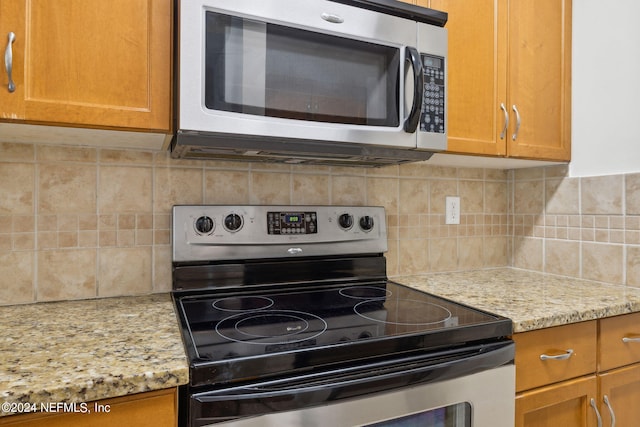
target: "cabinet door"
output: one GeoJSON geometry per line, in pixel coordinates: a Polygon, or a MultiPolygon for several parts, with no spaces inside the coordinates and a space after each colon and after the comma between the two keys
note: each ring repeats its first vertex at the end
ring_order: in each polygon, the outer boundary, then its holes
{"type": "Polygon", "coordinates": [[[602,416],[604,420],[604,425],[611,425],[612,413],[615,415],[616,427],[636,427],[640,418],[640,374],[640,365],[632,365],[632,366],[615,370],[604,374],[600,374],[600,405],[602,416]],[[606,395],[609,405],[604,401],[606,395]]]}
{"type": "Polygon", "coordinates": [[[571,82],[571,0],[509,0],[509,68],[508,75],[509,107],[512,119],[510,125],[510,134],[507,140],[508,146],[508,156],[556,160],[570,160],[571,82]],[[517,114],[520,118],[520,127],[516,131],[517,121],[517,114]],[[518,134],[516,139],[511,138],[513,134],[518,134]]]}
{"type": "Polygon", "coordinates": [[[0,417],[0,425],[4,426],[29,427],[45,426],[50,427],[82,427],[86,426],[99,427],[124,426],[149,427],[175,427],[177,423],[177,399],[176,388],[158,391],[148,392],[97,402],[88,402],[84,408],[78,404],[77,409],[78,413],[70,412],[25,414],[0,417]],[[79,413],[83,408],[86,413],[79,413]]]}
{"type": "Polygon", "coordinates": [[[595,376],[576,379],[537,389],[517,395],[516,400],[516,414],[515,427],[548,427],[569,426],[574,427],[595,426],[597,422],[595,411],[590,405],[591,399],[595,399],[597,391],[597,381],[595,376]]]}
{"type": "Polygon", "coordinates": [[[24,100],[23,67],[19,64],[23,63],[23,54],[25,45],[24,32],[24,1],[12,0],[1,0],[0,5],[0,119],[17,120],[24,118],[24,100]],[[5,64],[5,55],[11,55],[11,74],[14,91],[9,92],[9,76],[5,64]],[[13,42],[9,44],[9,33],[13,34],[13,42]]]}
{"type": "Polygon", "coordinates": [[[506,18],[507,4],[506,0],[430,0],[430,7],[448,12],[448,20],[447,24],[449,45],[448,52],[448,148],[449,152],[491,155],[506,155],[506,140],[499,138],[505,123],[505,112],[500,109],[501,103],[506,103],[506,18]]]}
{"type": "Polygon", "coordinates": [[[170,130],[171,58],[171,0],[3,0],[2,3],[22,4],[25,26],[16,31],[17,44],[22,50],[14,64],[14,72],[22,78],[15,83],[21,88],[12,95],[23,98],[25,113],[16,117],[31,122],[59,123],[85,127],[109,127],[166,131],[170,130]]]}

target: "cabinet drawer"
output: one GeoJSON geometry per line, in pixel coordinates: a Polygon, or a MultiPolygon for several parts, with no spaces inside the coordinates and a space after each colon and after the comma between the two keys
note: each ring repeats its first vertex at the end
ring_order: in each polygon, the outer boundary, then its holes
{"type": "Polygon", "coordinates": [[[515,334],[513,338],[516,344],[516,354],[515,358],[516,372],[516,391],[521,391],[592,373],[596,371],[597,325],[596,321],[585,322],[515,334]]]}
{"type": "Polygon", "coordinates": [[[599,371],[606,371],[610,369],[634,363],[640,361],[640,313],[625,315],[602,319],[600,321],[599,344],[598,348],[599,354],[599,371]]]}

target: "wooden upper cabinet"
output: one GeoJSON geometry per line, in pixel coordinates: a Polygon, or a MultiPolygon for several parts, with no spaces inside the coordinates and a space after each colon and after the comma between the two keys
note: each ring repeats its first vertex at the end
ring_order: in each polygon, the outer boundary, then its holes
{"type": "Polygon", "coordinates": [[[501,103],[506,103],[506,39],[498,33],[506,27],[506,0],[431,0],[430,7],[448,12],[448,21],[445,27],[448,31],[448,151],[452,152],[491,155],[506,155],[506,144],[498,136],[504,124],[504,115],[499,107],[501,103]]]}
{"type": "Polygon", "coordinates": [[[171,57],[172,35],[171,0],[2,0],[0,15],[11,14],[0,19],[0,34],[5,41],[9,31],[15,32],[13,72],[17,90],[11,94],[2,86],[0,118],[18,120],[26,122],[58,124],[82,127],[121,128],[169,132],[171,120],[171,57]],[[4,99],[12,99],[6,105],[4,99]]]}
{"type": "Polygon", "coordinates": [[[418,0],[418,4],[447,12],[449,16],[447,26],[449,38],[448,63],[448,151],[456,153],[486,155],[565,161],[570,160],[571,68],[571,0],[418,0]],[[516,130],[519,115],[520,126],[516,130]]]}
{"type": "Polygon", "coordinates": [[[571,82],[571,0],[511,0],[509,4],[509,65],[508,82],[509,102],[511,117],[511,132],[516,133],[517,118],[513,106],[518,110],[521,122],[516,139],[508,138],[508,152],[510,156],[547,159],[570,160],[571,82]]]}

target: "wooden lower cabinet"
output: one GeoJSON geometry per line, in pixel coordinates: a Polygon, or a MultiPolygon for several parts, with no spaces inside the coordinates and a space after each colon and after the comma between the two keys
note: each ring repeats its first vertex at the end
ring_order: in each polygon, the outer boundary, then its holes
{"type": "Polygon", "coordinates": [[[0,417],[0,426],[8,426],[33,427],[46,425],[48,427],[116,427],[125,426],[148,427],[177,427],[177,388],[163,390],[136,394],[123,397],[87,403],[87,407],[92,413],[38,413],[0,417]],[[99,408],[105,412],[96,412],[93,408],[99,408]]]}
{"type": "Polygon", "coordinates": [[[520,427],[547,427],[556,426],[567,427],[600,426],[633,427],[640,425],[640,325],[640,313],[630,314],[522,333],[513,335],[516,346],[516,415],[515,426],[520,427]],[[563,357],[541,361],[540,354],[563,357]]]}
{"type": "Polygon", "coordinates": [[[603,421],[603,426],[609,426],[614,425],[613,421],[615,418],[615,427],[637,427],[640,423],[640,364],[636,364],[628,367],[621,368],[605,373],[598,375],[600,383],[600,394],[599,405],[600,411],[603,421]]]}
{"type": "Polygon", "coordinates": [[[589,402],[597,393],[597,382],[596,375],[592,376],[571,380],[521,393],[516,398],[515,427],[560,427],[583,426],[596,426],[598,421],[594,411],[589,402]]]}

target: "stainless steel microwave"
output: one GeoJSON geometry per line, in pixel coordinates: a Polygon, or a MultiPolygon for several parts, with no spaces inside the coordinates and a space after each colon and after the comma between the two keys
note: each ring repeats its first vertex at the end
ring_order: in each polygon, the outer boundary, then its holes
{"type": "Polygon", "coordinates": [[[178,37],[176,59],[176,130],[171,149],[173,158],[250,160],[278,162],[375,166],[428,159],[433,152],[446,149],[447,121],[447,48],[446,13],[388,0],[180,0],[177,7],[178,37]]]}

